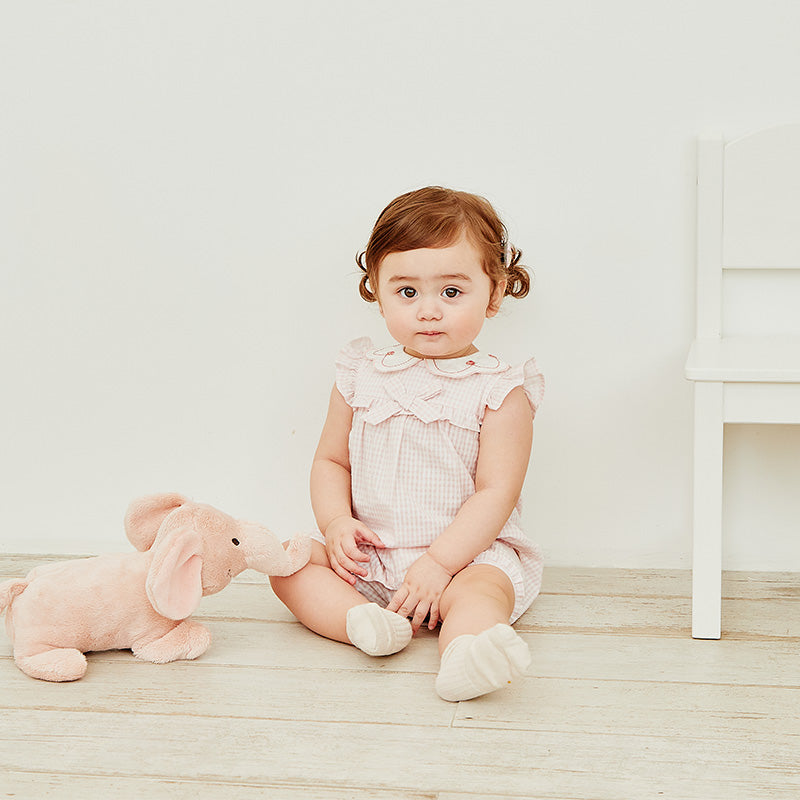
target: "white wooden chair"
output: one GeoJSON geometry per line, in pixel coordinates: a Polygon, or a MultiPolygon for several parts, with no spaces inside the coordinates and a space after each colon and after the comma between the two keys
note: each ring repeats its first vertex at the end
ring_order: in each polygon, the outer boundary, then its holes
{"type": "MultiPolygon", "coordinates": [[[[746,275],[754,288],[758,280],[779,281],[789,274],[782,271],[800,268],[800,124],[770,128],[728,143],[720,138],[698,140],[697,239],[697,332],[686,365],[686,377],[695,382],[694,441],[693,578],[692,635],[696,638],[719,639],[721,630],[722,509],[723,483],[723,427],[725,423],[800,423],[800,307],[793,306],[794,326],[748,334],[739,324],[731,328],[726,317],[730,297],[725,281],[746,275]]],[[[769,321],[773,308],[763,308],[763,320],[769,321]]],[[[743,294],[755,301],[759,295],[748,290],[743,294]]],[[[751,320],[758,319],[753,311],[744,316],[751,320]]]]}

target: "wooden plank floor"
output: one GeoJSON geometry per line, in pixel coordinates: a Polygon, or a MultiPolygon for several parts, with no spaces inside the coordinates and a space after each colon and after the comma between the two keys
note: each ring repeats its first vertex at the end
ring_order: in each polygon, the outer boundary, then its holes
{"type": "MultiPolygon", "coordinates": [[[[196,616],[212,630],[213,645],[200,660],[159,666],[137,661],[127,652],[92,654],[86,678],[71,684],[51,684],[30,679],[15,668],[6,636],[0,636],[0,798],[69,798],[95,795],[122,798],[268,798],[276,800],[499,800],[506,797],[569,800],[800,798],[800,574],[726,574],[723,637],[718,643],[690,639],[689,573],[547,568],[542,596],[516,626],[534,652],[530,675],[523,683],[477,700],[452,705],[438,699],[432,686],[438,663],[435,636],[425,633],[397,656],[374,660],[347,646],[320,639],[302,628],[276,599],[262,577],[248,572],[216,597],[205,598],[196,616]]],[[[0,579],[22,575],[46,557],[0,556],[0,579]]]]}

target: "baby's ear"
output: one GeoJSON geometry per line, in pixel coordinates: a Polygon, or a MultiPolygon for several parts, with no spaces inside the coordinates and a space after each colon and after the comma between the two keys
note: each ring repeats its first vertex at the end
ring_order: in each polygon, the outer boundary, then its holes
{"type": "Polygon", "coordinates": [[[494,316],[498,313],[504,297],[507,284],[506,280],[503,280],[496,283],[492,291],[486,313],[486,317],[490,318],[494,316]]]}

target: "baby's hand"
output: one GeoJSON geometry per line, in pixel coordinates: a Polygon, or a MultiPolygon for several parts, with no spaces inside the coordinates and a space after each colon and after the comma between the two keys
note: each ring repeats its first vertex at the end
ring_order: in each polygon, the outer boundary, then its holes
{"type": "Polygon", "coordinates": [[[370,556],[359,549],[358,544],[363,543],[380,548],[385,546],[377,535],[359,521],[347,516],[342,516],[336,518],[329,523],[324,533],[326,544],[326,550],[332,568],[339,576],[352,585],[355,581],[355,574],[363,577],[368,574],[366,569],[357,562],[366,562],[370,561],[370,556]]]}
{"type": "Polygon", "coordinates": [[[439,602],[442,594],[452,579],[451,574],[426,552],[413,563],[407,572],[402,585],[396,592],[387,606],[387,610],[396,612],[402,616],[410,618],[413,631],[416,635],[426,616],[429,617],[428,628],[433,631],[439,620],[439,602]]]}

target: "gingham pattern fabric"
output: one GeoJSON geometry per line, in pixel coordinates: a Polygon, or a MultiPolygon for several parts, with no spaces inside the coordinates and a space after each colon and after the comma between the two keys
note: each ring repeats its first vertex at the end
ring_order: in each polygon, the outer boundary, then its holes
{"type": "MultiPolygon", "coordinates": [[[[544,382],[534,359],[512,368],[493,355],[480,353],[457,359],[418,359],[407,355],[400,346],[376,349],[366,337],[348,344],[337,357],[337,387],[354,412],[349,442],[353,514],[379,536],[387,548],[361,547],[369,556],[368,577],[356,585],[368,599],[385,604],[400,585],[407,570],[451,522],[465,501],[474,493],[480,428],[487,407],[497,410],[513,387],[523,386],[534,414],[543,396],[544,382]]],[[[528,608],[540,590],[542,555],[521,530],[519,503],[492,546],[472,562],[493,564],[507,573],[515,588],[516,600],[512,622],[528,608]]]]}

